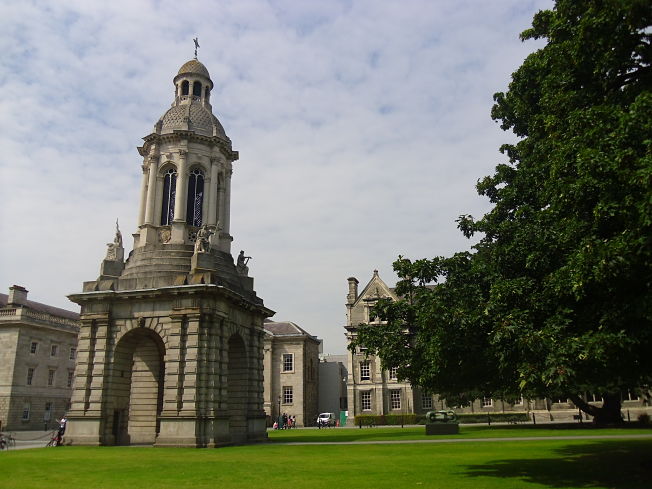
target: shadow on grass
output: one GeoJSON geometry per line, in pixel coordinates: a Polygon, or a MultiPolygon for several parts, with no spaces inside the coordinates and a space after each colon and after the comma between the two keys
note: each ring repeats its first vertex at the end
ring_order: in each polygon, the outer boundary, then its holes
{"type": "Polygon", "coordinates": [[[480,477],[513,478],[554,488],[568,487],[581,488],[591,488],[595,487],[617,489],[649,489],[652,485],[652,441],[644,440],[629,441],[608,441],[566,446],[557,450],[558,457],[547,458],[500,460],[481,465],[469,465],[461,475],[472,477],[480,477]]]}

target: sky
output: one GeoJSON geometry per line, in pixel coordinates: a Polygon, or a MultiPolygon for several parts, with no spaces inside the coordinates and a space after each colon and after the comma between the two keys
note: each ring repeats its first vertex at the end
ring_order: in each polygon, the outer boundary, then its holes
{"type": "Polygon", "coordinates": [[[518,40],[538,10],[552,8],[552,0],[313,0],[111,0],[3,0],[0,4],[0,291],[5,293],[13,283],[29,289],[29,299],[76,311],[80,309],[65,296],[81,291],[82,281],[95,280],[119,218],[127,254],[132,247],[138,212],[142,159],[135,150],[173,101],[173,76],[194,54],[193,37],[199,37],[198,59],[207,67],[215,85],[211,97],[213,109],[240,155],[232,177],[231,228],[234,255],[245,249],[257,293],[280,321],[292,321],[323,340],[323,353],[345,353],[347,277],[357,277],[362,291],[376,268],[390,287],[397,281],[391,263],[400,255],[415,259],[446,256],[474,245],[457,230],[455,219],[463,213],[479,217],[489,209],[488,200],[477,195],[474,184],[505,160],[498,147],[515,139],[490,118],[494,93],[507,90],[511,75],[528,54],[541,47],[543,42],[518,40]]]}

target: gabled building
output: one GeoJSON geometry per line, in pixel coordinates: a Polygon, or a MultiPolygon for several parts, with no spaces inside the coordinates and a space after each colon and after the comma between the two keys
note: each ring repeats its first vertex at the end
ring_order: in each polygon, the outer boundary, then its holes
{"type": "MultiPolygon", "coordinates": [[[[358,347],[354,352],[348,351],[348,382],[347,389],[349,416],[348,423],[353,423],[354,416],[365,414],[383,415],[394,414],[423,414],[434,409],[451,409],[460,414],[527,413],[529,417],[537,422],[563,422],[579,420],[578,408],[568,399],[562,398],[538,399],[521,399],[513,403],[488,396],[478,399],[463,407],[449,406],[435,394],[425,393],[409,384],[398,380],[395,369],[382,370],[378,356],[367,355],[365,347],[358,347]]],[[[349,345],[357,336],[357,332],[360,324],[380,324],[377,319],[371,320],[370,311],[376,302],[382,298],[399,300],[393,288],[388,287],[375,270],[371,279],[360,293],[358,289],[359,281],[353,277],[348,279],[346,338],[349,345]]],[[[635,421],[640,414],[652,414],[652,408],[649,401],[652,397],[652,391],[646,390],[642,396],[632,391],[622,392],[622,412],[624,419],[635,421]]],[[[592,404],[601,405],[603,399],[597,394],[586,392],[583,399],[592,404]]],[[[591,419],[583,413],[581,419],[591,419]]]]}
{"type": "MultiPolygon", "coordinates": [[[[393,414],[405,414],[425,412],[432,409],[433,397],[429,395],[423,396],[419,390],[413,389],[410,383],[398,380],[396,369],[383,370],[379,358],[373,355],[367,355],[365,347],[358,347],[355,352],[348,351],[348,369],[347,390],[349,417],[349,423],[353,422],[354,416],[364,414],[384,415],[393,414]]],[[[366,286],[359,292],[357,279],[351,276],[348,280],[346,337],[349,345],[357,336],[357,331],[360,324],[373,324],[377,319],[371,320],[370,311],[376,302],[381,298],[398,299],[394,291],[380,277],[377,270],[374,270],[373,276],[366,286]]]]}
{"type": "Polygon", "coordinates": [[[318,414],[319,374],[319,356],[321,345],[321,340],[310,334],[293,322],[281,322],[265,321],[264,326],[265,333],[264,346],[264,408],[270,426],[283,413],[296,418],[297,426],[311,426],[318,414]]]}
{"type": "Polygon", "coordinates": [[[23,287],[16,285],[9,288],[9,294],[0,294],[0,380],[0,430],[40,430],[49,428],[67,412],[72,391],[79,325],[79,314],[27,299],[28,291],[23,287]]]}

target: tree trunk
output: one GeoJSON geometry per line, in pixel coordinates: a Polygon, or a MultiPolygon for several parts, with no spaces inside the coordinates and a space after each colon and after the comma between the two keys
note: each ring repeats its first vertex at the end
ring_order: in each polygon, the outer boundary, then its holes
{"type": "Polygon", "coordinates": [[[576,406],[584,412],[594,417],[593,422],[598,425],[621,424],[623,420],[621,413],[621,402],[620,393],[603,394],[603,403],[602,407],[592,405],[585,401],[578,395],[570,395],[569,398],[576,406]]]}

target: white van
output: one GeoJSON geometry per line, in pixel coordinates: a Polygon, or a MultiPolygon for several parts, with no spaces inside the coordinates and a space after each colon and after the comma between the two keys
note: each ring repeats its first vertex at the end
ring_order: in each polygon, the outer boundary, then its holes
{"type": "Polygon", "coordinates": [[[324,413],[320,413],[317,418],[317,423],[318,427],[331,427],[335,426],[335,419],[333,413],[329,413],[328,412],[324,413]]]}

